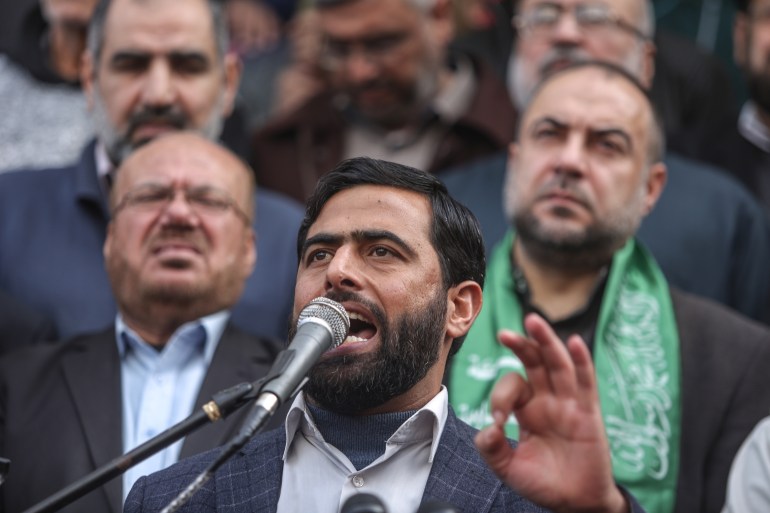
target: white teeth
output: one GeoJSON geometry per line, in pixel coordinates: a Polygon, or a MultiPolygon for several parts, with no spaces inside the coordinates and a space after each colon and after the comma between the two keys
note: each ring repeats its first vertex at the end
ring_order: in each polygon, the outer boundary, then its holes
{"type": "Polygon", "coordinates": [[[350,335],[348,336],[347,336],[343,343],[354,342],[366,342],[368,339],[363,338],[350,335]]]}
{"type": "Polygon", "coordinates": [[[354,312],[349,312],[349,314],[348,314],[350,319],[354,319],[362,321],[367,322],[365,318],[359,314],[354,312]]]}

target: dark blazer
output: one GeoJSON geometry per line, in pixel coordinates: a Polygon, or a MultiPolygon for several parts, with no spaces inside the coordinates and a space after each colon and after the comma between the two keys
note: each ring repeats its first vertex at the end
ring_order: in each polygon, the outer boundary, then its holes
{"type": "MultiPolygon", "coordinates": [[[[545,509],[526,500],[498,480],[481,458],[473,442],[476,430],[459,420],[451,409],[448,417],[423,495],[422,502],[439,500],[447,502],[466,513],[546,513],[545,509]]],[[[181,511],[201,513],[224,511],[231,513],[273,513],[276,509],[280,493],[282,472],[282,457],[285,444],[285,430],[281,428],[254,438],[241,452],[230,459],[181,511]],[[238,497],[238,504],[233,504],[232,497],[238,497]]],[[[215,450],[181,462],[167,469],[137,481],[126,501],[124,513],[147,513],[160,511],[205,468],[219,453],[215,450]]],[[[632,512],[644,511],[632,499],[632,512]]]]}
{"type": "Polygon", "coordinates": [[[680,338],[682,407],[681,418],[680,464],[675,513],[719,513],[724,503],[728,476],[731,464],[741,444],[757,423],[770,413],[770,331],[764,326],[751,322],[715,303],[671,288],[671,295],[680,338]]]}
{"type": "MultiPolygon", "coordinates": [[[[54,322],[59,336],[63,339],[76,335],[102,330],[115,320],[116,308],[111,287],[105,269],[102,251],[109,217],[104,193],[97,177],[94,148],[93,142],[84,149],[79,162],[64,168],[0,173],[0,288],[54,322]]],[[[293,293],[297,267],[296,238],[303,212],[297,203],[272,192],[260,189],[257,193],[254,229],[257,234],[257,262],[253,273],[247,280],[241,297],[232,310],[232,323],[253,335],[285,339],[293,303],[293,293]]]]}
{"type": "MultiPolygon", "coordinates": [[[[114,327],[107,331],[78,337],[66,342],[29,348],[0,359],[0,454],[12,461],[7,481],[0,489],[0,511],[18,512],[44,499],[123,453],[120,369],[114,327]]],[[[210,400],[213,394],[241,382],[252,382],[265,375],[275,356],[275,343],[248,335],[228,325],[222,336],[195,403],[201,405],[210,400]]],[[[243,408],[222,421],[207,425],[186,437],[179,457],[184,457],[213,448],[225,442],[241,423],[250,408],[243,408]]],[[[119,476],[61,511],[68,512],[120,513],[122,504],[122,481],[119,476]]]]}
{"type": "Polygon", "coordinates": [[[22,305],[0,290],[0,356],[14,350],[37,342],[54,340],[56,336],[53,324],[42,316],[22,305]]]}
{"type": "MultiPolygon", "coordinates": [[[[304,202],[314,190],[319,178],[334,168],[344,156],[345,133],[349,123],[348,117],[337,107],[338,102],[332,91],[323,91],[309,99],[296,110],[270,122],[256,133],[252,144],[253,152],[252,161],[258,184],[304,202]]],[[[445,131],[426,171],[438,172],[491,154],[505,148],[515,135],[514,127],[515,113],[504,84],[484,65],[475,63],[477,90],[467,111],[445,131]]]]}

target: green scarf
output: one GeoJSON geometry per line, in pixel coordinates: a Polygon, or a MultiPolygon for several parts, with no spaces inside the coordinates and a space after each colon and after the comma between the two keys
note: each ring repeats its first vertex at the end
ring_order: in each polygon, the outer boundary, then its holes
{"type": "MultiPolygon", "coordinates": [[[[673,511],[679,463],[680,423],[680,365],[678,333],[667,282],[654,260],[642,246],[631,240],[615,254],[607,281],[595,333],[593,355],[603,416],[610,445],[615,479],[632,492],[649,513],[669,513],[673,511]]],[[[462,419],[478,428],[491,424],[488,398],[497,379],[511,370],[524,374],[523,366],[513,353],[497,342],[496,333],[503,328],[524,334],[522,309],[515,294],[510,254],[514,239],[513,231],[493,251],[488,267],[482,311],[472,327],[463,346],[454,359],[451,370],[450,401],[462,419]]],[[[509,436],[518,438],[518,426],[513,415],[505,428],[509,436]]]]}

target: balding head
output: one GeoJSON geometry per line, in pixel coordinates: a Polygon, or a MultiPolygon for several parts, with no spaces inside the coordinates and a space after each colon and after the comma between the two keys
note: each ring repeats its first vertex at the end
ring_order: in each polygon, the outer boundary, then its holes
{"type": "Polygon", "coordinates": [[[660,161],[659,146],[660,129],[644,89],[625,70],[603,63],[582,63],[551,75],[535,92],[521,119],[518,141],[512,146],[506,188],[506,211],[519,236],[522,245],[538,262],[560,268],[597,269],[607,264],[615,253],[636,231],[642,219],[653,207],[662,190],[666,177],[665,167],[660,161]]]}
{"type": "Polygon", "coordinates": [[[119,308],[127,324],[150,343],[163,344],[174,330],[182,324],[231,307],[239,298],[256,261],[255,237],[252,228],[254,184],[250,170],[229,151],[197,134],[189,133],[174,133],[159,137],[142,147],[125,160],[118,173],[111,197],[111,207],[113,214],[104,248],[106,266],[119,308]]]}

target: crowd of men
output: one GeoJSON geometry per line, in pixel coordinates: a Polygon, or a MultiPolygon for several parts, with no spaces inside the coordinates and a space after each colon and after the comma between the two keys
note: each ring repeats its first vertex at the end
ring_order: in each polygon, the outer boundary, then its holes
{"type": "MultiPolygon", "coordinates": [[[[0,58],[0,140],[0,457],[12,460],[6,479],[0,478],[0,511],[22,512],[186,418],[216,393],[238,383],[274,379],[306,305],[319,296],[341,303],[351,320],[344,343],[322,355],[295,396],[278,407],[265,429],[213,473],[182,511],[337,512],[366,493],[377,497],[386,512],[412,513],[434,504],[469,512],[761,512],[770,508],[770,380],[770,206],[765,166],[770,148],[770,84],[765,63],[770,41],[770,5],[761,0],[736,0],[735,61],[747,77],[748,99],[735,116],[717,90],[720,73],[701,51],[656,32],[651,0],[513,0],[492,4],[443,0],[313,0],[298,14],[293,35],[253,35],[248,16],[269,16],[254,27],[277,27],[295,8],[268,0],[40,0],[29,5],[24,43],[0,58]],[[252,74],[275,107],[253,134],[246,128],[242,77],[252,74]],[[490,14],[486,30],[459,32],[479,12],[490,14]],[[680,67],[665,64],[681,53],[691,59],[680,67]]],[[[207,469],[249,416],[246,408],[185,437],[65,506],[60,511],[159,512],[207,469]]]]}

